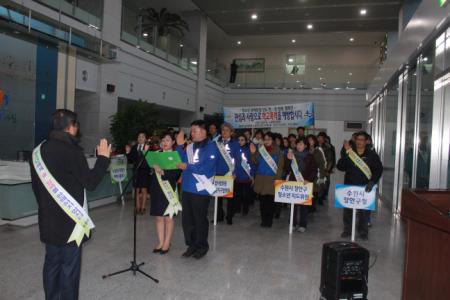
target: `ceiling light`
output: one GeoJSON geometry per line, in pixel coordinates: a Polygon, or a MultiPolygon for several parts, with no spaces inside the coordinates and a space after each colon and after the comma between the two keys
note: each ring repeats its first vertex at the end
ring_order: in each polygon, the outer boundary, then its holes
{"type": "Polygon", "coordinates": [[[425,57],[424,56],[423,61],[427,62],[428,61],[428,57],[425,57]]]}
{"type": "Polygon", "coordinates": [[[191,61],[191,64],[196,65],[197,65],[197,61],[191,61]]]}
{"type": "Polygon", "coordinates": [[[352,37],[350,37],[349,41],[352,42],[354,42],[355,39],[352,37]]]}
{"type": "Polygon", "coordinates": [[[294,39],[291,40],[292,43],[296,43],[296,40],[294,39]]]}
{"type": "Polygon", "coordinates": [[[291,63],[295,61],[294,60],[293,58],[289,58],[288,61],[289,62],[291,63]]]}
{"type": "Polygon", "coordinates": [[[237,45],[241,45],[243,43],[241,41],[237,41],[237,45]]]}
{"type": "Polygon", "coordinates": [[[181,48],[185,46],[182,44],[180,44],[179,47],[181,47],[181,48]]]}
{"type": "Polygon", "coordinates": [[[307,24],[307,29],[312,30],[313,28],[313,24],[307,24]]]}
{"type": "Polygon", "coordinates": [[[258,15],[255,13],[254,12],[251,16],[252,21],[253,20],[257,20],[258,19],[258,15]]]}
{"type": "Polygon", "coordinates": [[[354,75],[350,72],[349,75],[350,76],[354,75]]]}
{"type": "Polygon", "coordinates": [[[298,83],[301,81],[297,80],[295,81],[298,83]]]}
{"type": "Polygon", "coordinates": [[[148,33],[146,32],[145,31],[142,35],[145,37],[148,37],[148,33]]]}
{"type": "Polygon", "coordinates": [[[364,16],[365,15],[367,14],[367,9],[361,9],[360,12],[360,14],[364,16]]]}
{"type": "Polygon", "coordinates": [[[317,70],[320,71],[322,70],[321,67],[318,67],[317,70]]]}

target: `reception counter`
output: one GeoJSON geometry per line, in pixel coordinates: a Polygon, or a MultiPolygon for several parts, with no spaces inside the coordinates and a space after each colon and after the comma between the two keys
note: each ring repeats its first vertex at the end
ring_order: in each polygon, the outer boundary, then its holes
{"type": "MultiPolygon", "coordinates": [[[[36,215],[37,213],[37,203],[31,186],[30,168],[28,162],[22,162],[0,161],[0,223],[10,223],[7,221],[12,221],[36,215]]],[[[102,205],[116,201],[117,196],[120,194],[118,184],[112,184],[109,171],[105,175],[101,182],[94,191],[87,191],[87,198],[90,207],[102,205]]],[[[91,167],[95,164],[95,158],[88,158],[88,162],[91,167]]],[[[34,220],[30,223],[36,223],[37,218],[35,222],[34,220]]]]}

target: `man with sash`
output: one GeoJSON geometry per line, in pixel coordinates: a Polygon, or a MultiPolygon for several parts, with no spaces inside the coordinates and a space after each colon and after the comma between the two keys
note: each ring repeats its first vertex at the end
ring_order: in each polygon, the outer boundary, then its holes
{"type": "Polygon", "coordinates": [[[198,259],[202,258],[209,251],[208,236],[208,211],[211,195],[215,193],[214,178],[216,171],[216,166],[219,155],[216,145],[207,136],[206,123],[202,120],[196,120],[191,125],[191,133],[192,143],[183,149],[185,142],[184,132],[180,131],[176,138],[178,151],[182,161],[177,167],[183,171],[182,176],[182,224],[187,250],[183,253],[183,257],[188,257],[192,256],[198,259]]]}
{"type": "MultiPolygon", "coordinates": [[[[353,185],[366,186],[365,191],[369,193],[378,182],[383,172],[383,167],[380,159],[377,153],[367,146],[368,133],[360,131],[355,136],[355,147],[352,147],[348,141],[344,142],[345,153],[343,153],[337,165],[338,170],[345,172],[344,184],[353,185]]],[[[358,210],[357,213],[358,220],[357,225],[357,229],[359,236],[362,240],[368,240],[368,219],[370,215],[370,211],[366,210],[358,210]]],[[[343,216],[344,230],[340,237],[345,238],[351,236],[352,220],[352,209],[344,209],[343,216]]]]}
{"type": "Polygon", "coordinates": [[[43,273],[44,290],[46,299],[78,299],[80,275],[82,245],[89,237],[94,225],[88,214],[85,189],[94,190],[105,175],[110,162],[111,147],[104,138],[97,147],[97,158],[94,168],[90,169],[82,149],[78,144],[77,135],[79,128],[76,114],[70,110],[60,109],[52,115],[52,130],[49,135],[49,139],[35,148],[32,155],[31,168],[32,188],[38,204],[38,217],[41,242],[45,243],[46,251],[43,273]]]}
{"type": "MultiPolygon", "coordinates": [[[[232,138],[233,128],[231,124],[225,123],[221,125],[221,134],[217,141],[215,142],[217,146],[219,154],[220,154],[217,162],[216,175],[221,176],[235,176],[235,167],[236,163],[240,163],[240,147],[238,142],[232,138]]],[[[227,209],[227,215],[226,217],[228,226],[232,224],[232,219],[237,208],[235,206],[233,200],[228,200],[227,209]]],[[[218,200],[218,204],[217,221],[221,223],[224,219],[223,199],[221,196],[218,200]]]]}
{"type": "Polygon", "coordinates": [[[211,123],[208,128],[208,132],[209,136],[210,137],[212,141],[217,141],[220,137],[220,135],[217,129],[217,125],[215,123],[211,123]]]}

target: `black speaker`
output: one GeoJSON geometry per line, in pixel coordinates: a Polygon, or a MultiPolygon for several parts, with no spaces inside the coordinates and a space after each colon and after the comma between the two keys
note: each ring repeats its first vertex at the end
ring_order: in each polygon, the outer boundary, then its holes
{"type": "Polygon", "coordinates": [[[111,84],[107,84],[107,92],[113,93],[115,90],[115,85],[111,84]]]}
{"type": "Polygon", "coordinates": [[[368,290],[367,286],[368,280],[369,256],[369,251],[355,243],[345,242],[331,242],[323,245],[320,290],[322,297],[328,300],[344,300],[367,299],[368,290]]]}

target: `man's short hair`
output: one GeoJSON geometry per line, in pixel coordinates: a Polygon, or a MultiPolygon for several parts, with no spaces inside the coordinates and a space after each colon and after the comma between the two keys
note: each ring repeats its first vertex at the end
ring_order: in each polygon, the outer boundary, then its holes
{"type": "Polygon", "coordinates": [[[197,126],[201,128],[202,129],[207,130],[206,126],[206,122],[203,120],[196,120],[192,122],[191,125],[192,126],[197,126]]]}
{"type": "Polygon", "coordinates": [[[300,129],[304,131],[305,131],[305,127],[300,126],[299,128],[298,126],[296,130],[298,131],[300,129]]]}
{"type": "Polygon", "coordinates": [[[234,131],[234,130],[233,126],[229,123],[223,123],[220,128],[222,131],[224,128],[228,128],[232,131],[234,131]]]}
{"type": "Polygon", "coordinates": [[[367,132],[363,131],[360,131],[355,133],[355,138],[360,137],[358,136],[362,136],[367,140],[368,140],[370,136],[369,135],[367,132]]]}
{"type": "Polygon", "coordinates": [[[70,110],[66,109],[57,109],[52,115],[52,130],[61,131],[68,129],[70,125],[76,125],[77,123],[77,114],[74,112],[70,110]]]}

